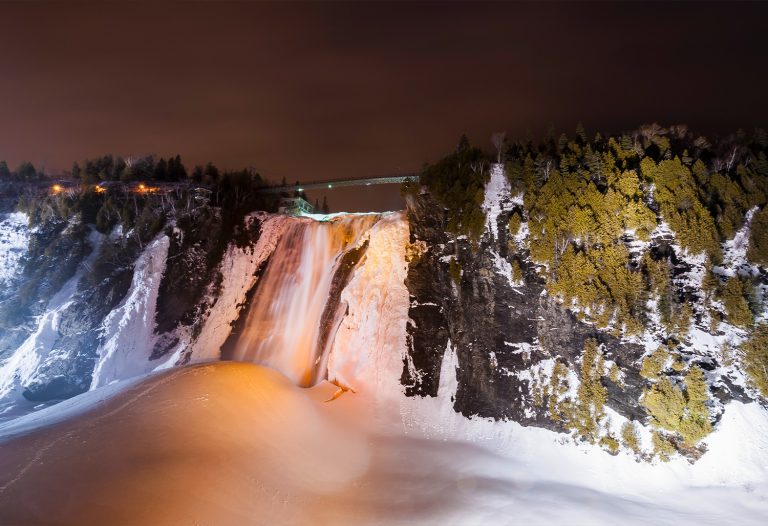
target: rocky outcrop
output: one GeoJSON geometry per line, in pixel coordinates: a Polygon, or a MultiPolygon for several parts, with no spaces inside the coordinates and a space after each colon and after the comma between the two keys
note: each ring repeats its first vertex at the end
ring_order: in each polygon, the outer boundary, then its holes
{"type": "Polygon", "coordinates": [[[446,211],[424,190],[420,195],[409,197],[407,202],[412,244],[420,244],[424,250],[410,262],[406,283],[411,296],[408,330],[408,355],[405,360],[401,379],[408,396],[436,396],[443,354],[450,343],[458,357],[457,386],[454,409],[465,415],[514,420],[522,424],[561,429],[561,424],[551,418],[544,403],[537,406],[534,400],[532,372],[545,360],[559,360],[577,370],[586,339],[593,338],[603,345],[605,358],[616,363],[623,373],[620,384],[604,379],[610,407],[630,419],[641,419],[646,415],[637,402],[641,392],[641,379],[637,372],[637,364],[644,351],[641,346],[622,342],[609,334],[581,321],[546,294],[543,280],[530,262],[526,249],[510,235],[507,225],[511,214],[523,210],[508,196],[503,196],[495,227],[488,229],[478,243],[446,233],[446,211]],[[451,272],[452,259],[461,268],[460,277],[451,272]],[[512,276],[513,264],[521,270],[521,276],[512,276]]]}

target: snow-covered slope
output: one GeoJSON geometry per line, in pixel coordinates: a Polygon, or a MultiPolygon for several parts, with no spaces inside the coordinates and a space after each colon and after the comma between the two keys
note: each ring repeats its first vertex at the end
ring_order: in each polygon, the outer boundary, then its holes
{"type": "Polygon", "coordinates": [[[26,252],[28,247],[29,239],[28,216],[20,212],[14,212],[7,215],[0,220],[0,261],[0,290],[18,276],[20,268],[20,261],[26,252]]]}
{"type": "Polygon", "coordinates": [[[34,330],[16,350],[4,361],[0,364],[0,417],[6,412],[6,416],[29,405],[21,397],[26,385],[33,379],[45,374],[43,369],[47,362],[52,362],[60,359],[61,351],[55,347],[60,337],[59,325],[64,313],[73,306],[73,300],[77,292],[78,284],[84,272],[98,257],[103,236],[93,230],[88,238],[93,249],[73,277],[71,277],[49,301],[43,313],[36,319],[34,330]]]}
{"type": "Polygon", "coordinates": [[[92,378],[91,390],[119,380],[137,376],[155,369],[158,364],[148,361],[155,343],[155,312],[159,287],[165,267],[169,244],[168,236],[162,235],[145,248],[135,265],[132,282],[127,295],[121,304],[109,313],[103,323],[103,343],[97,351],[98,359],[92,378]]]}

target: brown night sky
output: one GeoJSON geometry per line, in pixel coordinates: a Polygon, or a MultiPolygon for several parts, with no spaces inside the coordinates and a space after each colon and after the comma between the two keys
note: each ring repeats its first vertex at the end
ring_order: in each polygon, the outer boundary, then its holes
{"type": "MultiPolygon", "coordinates": [[[[188,168],[209,160],[224,168],[254,167],[270,179],[306,180],[415,170],[453,147],[462,132],[485,147],[492,132],[506,129],[509,135],[541,134],[551,125],[571,132],[579,120],[591,131],[624,131],[645,122],[685,123],[710,135],[768,125],[767,4],[605,4],[280,4],[212,3],[150,5],[5,3],[0,4],[0,154],[12,167],[27,159],[52,171],[70,167],[73,161],[102,154],[181,154],[188,168]]],[[[328,196],[333,207],[354,210],[400,208],[396,187],[336,191],[328,196]]]]}

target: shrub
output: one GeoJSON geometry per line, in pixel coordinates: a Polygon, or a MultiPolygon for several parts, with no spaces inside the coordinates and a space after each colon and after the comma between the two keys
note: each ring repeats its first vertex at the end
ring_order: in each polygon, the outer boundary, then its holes
{"type": "Polygon", "coordinates": [[[518,234],[522,223],[522,220],[518,212],[514,212],[510,217],[508,225],[510,235],[514,236],[518,234]]]}
{"type": "Polygon", "coordinates": [[[660,375],[665,368],[669,358],[669,353],[665,347],[660,346],[657,350],[644,358],[642,364],[640,372],[641,376],[647,379],[654,380],[658,379],[660,375]]]}
{"type": "Polygon", "coordinates": [[[645,391],[642,402],[653,420],[654,425],[681,435],[686,445],[693,446],[705,436],[711,432],[711,427],[708,410],[706,406],[709,396],[707,385],[703,373],[700,368],[693,366],[685,379],[685,393],[667,378],[663,378],[650,388],[645,391]]]}
{"type": "Polygon", "coordinates": [[[750,339],[744,342],[740,348],[743,353],[743,361],[745,370],[749,377],[751,382],[760,392],[764,397],[768,397],[768,324],[761,322],[755,329],[750,339]]]}
{"type": "Polygon", "coordinates": [[[725,307],[728,322],[735,326],[744,328],[750,326],[753,322],[753,315],[749,308],[745,295],[744,284],[740,277],[733,277],[728,279],[720,291],[720,295],[725,307]]]}
{"type": "Polygon", "coordinates": [[[641,452],[639,435],[636,428],[635,423],[627,421],[622,425],[621,432],[622,443],[627,448],[637,454],[641,452]]]}
{"type": "Polygon", "coordinates": [[[620,445],[618,440],[611,435],[607,435],[600,438],[599,444],[604,448],[611,454],[614,455],[618,454],[620,445]]]}
{"type": "Polygon", "coordinates": [[[768,207],[765,207],[756,213],[752,220],[748,251],[747,256],[749,260],[762,266],[768,266],[768,207]]]}
{"type": "Polygon", "coordinates": [[[659,432],[654,430],[652,437],[652,441],[655,453],[659,456],[662,461],[667,462],[669,461],[671,456],[676,452],[676,448],[673,442],[668,438],[659,432]]]}
{"type": "Polygon", "coordinates": [[[602,384],[602,377],[604,370],[604,361],[597,342],[593,338],[586,341],[582,358],[580,383],[578,388],[574,419],[572,423],[576,430],[582,437],[590,442],[594,443],[599,427],[599,422],[604,416],[604,406],[607,399],[607,390],[602,384]]]}

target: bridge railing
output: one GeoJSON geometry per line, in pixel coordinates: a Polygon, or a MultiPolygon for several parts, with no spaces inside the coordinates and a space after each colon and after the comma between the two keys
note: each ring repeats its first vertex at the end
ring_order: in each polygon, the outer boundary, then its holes
{"type": "Polygon", "coordinates": [[[301,184],[286,185],[266,187],[261,190],[268,193],[291,192],[300,192],[308,190],[323,189],[330,189],[342,187],[357,186],[365,186],[387,184],[396,184],[410,181],[419,182],[419,174],[412,173],[366,178],[342,179],[338,179],[308,182],[301,184]]]}

